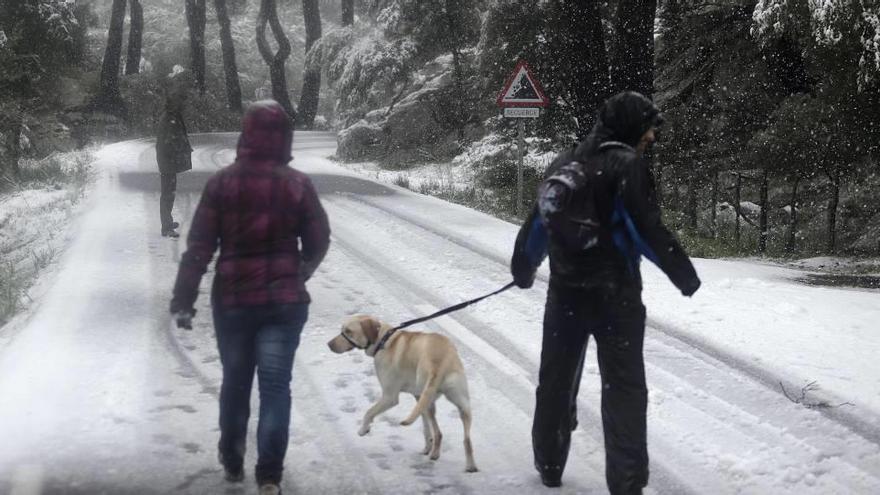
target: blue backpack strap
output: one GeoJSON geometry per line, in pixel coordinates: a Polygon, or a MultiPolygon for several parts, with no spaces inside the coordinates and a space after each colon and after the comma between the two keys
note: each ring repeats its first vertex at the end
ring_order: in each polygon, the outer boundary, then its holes
{"type": "Polygon", "coordinates": [[[658,257],[651,247],[647,244],[642,236],[638,231],[630,215],[626,209],[620,196],[616,196],[614,202],[614,209],[612,215],[612,236],[614,243],[617,248],[630,262],[630,268],[634,269],[638,264],[641,256],[644,256],[656,265],[659,265],[658,257]]]}
{"type": "Polygon", "coordinates": [[[535,215],[531,224],[525,246],[525,252],[530,265],[535,268],[539,267],[547,255],[549,238],[546,228],[540,215],[535,215]]]}

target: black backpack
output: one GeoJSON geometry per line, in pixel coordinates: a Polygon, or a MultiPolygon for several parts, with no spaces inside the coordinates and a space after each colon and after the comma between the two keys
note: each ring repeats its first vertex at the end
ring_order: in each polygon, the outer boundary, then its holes
{"type": "Polygon", "coordinates": [[[587,164],[577,161],[571,161],[553,172],[540,186],[540,196],[544,196],[543,192],[557,184],[563,184],[568,190],[566,197],[561,198],[563,208],[547,215],[546,220],[550,238],[559,246],[570,252],[582,252],[587,251],[599,245],[601,235],[607,233],[608,229],[603,227],[598,214],[594,195],[595,189],[595,175],[600,172],[591,169],[587,164]]]}

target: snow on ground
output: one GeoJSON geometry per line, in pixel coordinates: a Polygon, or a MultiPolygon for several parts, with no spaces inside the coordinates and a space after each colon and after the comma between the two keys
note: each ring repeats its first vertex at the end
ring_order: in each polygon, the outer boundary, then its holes
{"type": "Polygon", "coordinates": [[[797,260],[790,263],[791,266],[805,270],[820,272],[859,273],[869,273],[880,274],[880,258],[868,259],[858,259],[824,256],[797,260]]]}
{"type": "Polygon", "coordinates": [[[413,191],[438,190],[442,191],[461,190],[468,184],[473,182],[474,171],[467,166],[451,163],[419,165],[402,171],[386,170],[371,162],[342,164],[346,168],[380,182],[397,185],[413,191]]]}
{"type": "MultiPolygon", "coordinates": [[[[644,262],[645,288],[644,294],[649,317],[654,324],[673,328],[675,332],[732,356],[739,363],[757,363],[757,367],[766,367],[795,394],[812,381],[821,389],[811,402],[854,403],[853,413],[865,407],[880,417],[880,377],[874,357],[880,350],[880,291],[806,286],[798,281],[805,275],[802,271],[757,260],[696,260],[696,265],[704,285],[692,300],[683,299],[662,273],[649,262],[644,262]]],[[[517,227],[489,217],[464,214],[451,225],[445,226],[430,215],[432,198],[419,198],[419,206],[402,210],[406,218],[423,222],[442,231],[455,232],[502,260],[508,256],[517,227]]],[[[793,263],[794,267],[806,270],[840,270],[856,267],[871,267],[871,262],[822,257],[793,263]]],[[[390,172],[367,172],[364,175],[386,181],[390,172]]],[[[439,167],[431,165],[418,169],[416,176],[423,177],[439,167]]],[[[361,164],[345,164],[346,168],[364,173],[361,164]]],[[[391,208],[391,201],[382,200],[383,204],[391,208]]],[[[457,167],[466,167],[465,162],[457,162],[457,167]]]]}
{"type": "MultiPolygon", "coordinates": [[[[507,262],[517,226],[392,184],[382,185],[324,159],[333,152],[326,136],[297,133],[294,165],[311,174],[332,222],[333,242],[329,255],[309,285],[314,300],[294,366],[293,419],[284,490],[295,493],[575,493],[604,492],[604,467],[595,348],[591,345],[578,404],[579,422],[562,491],[543,489],[531,466],[530,428],[540,348],[542,308],[547,276],[545,265],[533,290],[512,290],[466,310],[420,325],[418,330],[443,332],[456,343],[467,371],[474,410],[473,442],[480,473],[465,474],[460,422],[450,404],[440,401],[438,417],[445,436],[441,459],[433,463],[421,455],[421,427],[397,425],[414,403],[410,397],[379,418],[368,436],[356,436],[359,420],[380,391],[369,359],[358,351],[336,356],[325,345],[348,315],[368,312],[393,324],[493,290],[509,281],[507,262]]],[[[117,144],[104,150],[98,201],[82,221],[81,234],[59,264],[62,272],[29,322],[0,354],[0,493],[33,482],[49,493],[170,493],[253,493],[252,483],[236,487],[223,484],[214,458],[217,392],[221,374],[210,322],[209,280],[205,280],[193,332],[174,329],[165,310],[183,243],[158,237],[158,185],[150,143],[117,144]]],[[[682,298],[655,268],[644,269],[649,322],[645,347],[650,394],[649,423],[651,482],[646,493],[877,493],[880,488],[880,434],[877,371],[868,358],[880,349],[876,292],[804,286],[794,281],[796,270],[747,262],[696,260],[705,287],[692,299],[682,298]],[[795,387],[816,380],[825,395],[811,398],[855,403],[837,409],[810,409],[786,399],[776,381],[795,387]]],[[[181,176],[176,213],[186,226],[208,174],[231,159],[235,134],[196,137],[195,170],[181,176]]],[[[253,461],[253,436],[249,444],[248,475],[253,461]]]]}
{"type": "MultiPolygon", "coordinates": [[[[25,164],[23,174],[32,175],[41,173],[40,167],[51,161],[50,166],[61,167],[54,171],[60,174],[80,174],[76,177],[52,179],[48,174],[45,179],[37,182],[28,182],[11,192],[0,195],[0,286],[0,326],[26,306],[34,299],[39,297],[40,287],[32,287],[38,274],[50,268],[57,254],[61,252],[69,241],[76,221],[76,215],[82,208],[82,201],[87,187],[87,151],[53,155],[44,161],[25,164]],[[69,170],[77,167],[77,171],[69,170]]],[[[0,342],[4,333],[0,332],[0,342]]]]}

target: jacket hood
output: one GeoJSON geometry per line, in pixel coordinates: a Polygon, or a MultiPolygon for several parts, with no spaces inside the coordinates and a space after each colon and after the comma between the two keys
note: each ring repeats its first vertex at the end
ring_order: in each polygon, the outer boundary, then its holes
{"type": "Polygon", "coordinates": [[[650,127],[662,125],[663,119],[659,110],[651,100],[637,92],[628,91],[619,93],[606,100],[599,112],[597,120],[591,132],[581,145],[578,151],[589,155],[595,153],[601,144],[610,141],[616,141],[624,143],[632,147],[636,147],[640,139],[650,127]]]}
{"type": "Polygon", "coordinates": [[[291,151],[293,135],[293,131],[290,119],[280,104],[273,100],[262,100],[249,105],[242,119],[242,132],[239,139],[237,149],[237,159],[246,160],[271,161],[286,165],[292,158],[291,151]]]}

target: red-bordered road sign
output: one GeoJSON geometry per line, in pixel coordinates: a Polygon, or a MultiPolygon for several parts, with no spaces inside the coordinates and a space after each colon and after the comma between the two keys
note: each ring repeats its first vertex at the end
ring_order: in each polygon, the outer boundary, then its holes
{"type": "Polygon", "coordinates": [[[549,104],[549,100],[543,91],[537,79],[535,78],[528,65],[524,60],[520,60],[511,74],[497,98],[497,104],[501,107],[547,107],[549,104]]]}

